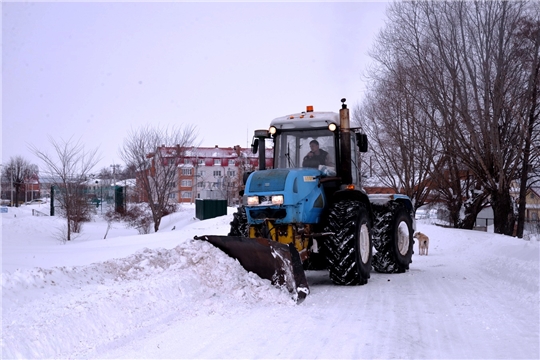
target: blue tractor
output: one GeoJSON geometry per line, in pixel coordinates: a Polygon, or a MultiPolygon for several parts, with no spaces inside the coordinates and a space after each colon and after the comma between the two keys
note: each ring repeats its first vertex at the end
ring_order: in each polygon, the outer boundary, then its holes
{"type": "Polygon", "coordinates": [[[343,98],[340,112],[315,112],[309,105],[305,112],[275,118],[268,130],[256,130],[252,150],[259,153],[259,169],[246,175],[242,203],[233,217],[230,232],[227,236],[211,235],[196,237],[210,242],[238,260],[248,270],[281,286],[286,286],[299,303],[308,295],[309,289],[304,270],[328,269],[332,282],[341,285],[362,285],[367,283],[372,269],[384,273],[400,273],[408,270],[413,251],[414,213],[412,202],[407,196],[396,194],[367,194],[360,185],[359,153],[368,151],[367,136],[355,128],[350,128],[349,111],[343,98]],[[267,139],[273,140],[274,158],[273,168],[266,170],[265,143],[267,139]]]}

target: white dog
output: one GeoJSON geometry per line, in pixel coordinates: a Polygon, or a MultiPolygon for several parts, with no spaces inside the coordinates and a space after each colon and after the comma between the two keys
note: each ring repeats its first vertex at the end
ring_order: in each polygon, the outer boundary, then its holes
{"type": "Polygon", "coordinates": [[[420,232],[416,232],[413,237],[419,240],[419,255],[428,255],[429,240],[428,236],[420,232]]]}

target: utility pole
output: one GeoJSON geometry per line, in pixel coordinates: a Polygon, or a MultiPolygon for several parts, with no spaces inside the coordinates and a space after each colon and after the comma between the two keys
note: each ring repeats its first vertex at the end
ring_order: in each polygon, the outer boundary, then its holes
{"type": "Polygon", "coordinates": [[[193,180],[192,186],[191,203],[195,203],[196,202],[198,186],[198,151],[195,150],[195,147],[192,147],[192,151],[191,155],[193,166],[194,164],[193,169],[194,173],[192,175],[192,182],[193,180]]]}
{"type": "Polygon", "coordinates": [[[11,207],[13,207],[13,169],[12,167],[10,172],[11,176],[11,193],[10,191],[11,195],[11,207]]]}
{"type": "Polygon", "coordinates": [[[112,186],[113,192],[113,206],[116,207],[116,183],[115,176],[116,164],[111,165],[109,166],[112,167],[113,177],[113,182],[112,186]]]}

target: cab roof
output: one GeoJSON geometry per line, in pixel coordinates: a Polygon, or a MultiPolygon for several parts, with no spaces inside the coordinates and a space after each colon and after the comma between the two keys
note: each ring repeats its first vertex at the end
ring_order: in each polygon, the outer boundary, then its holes
{"type": "Polygon", "coordinates": [[[276,118],[271,121],[270,126],[275,126],[278,130],[291,129],[298,129],[321,128],[326,128],[330,123],[334,123],[339,126],[339,114],[332,112],[320,112],[308,111],[284,116],[276,118]]]}

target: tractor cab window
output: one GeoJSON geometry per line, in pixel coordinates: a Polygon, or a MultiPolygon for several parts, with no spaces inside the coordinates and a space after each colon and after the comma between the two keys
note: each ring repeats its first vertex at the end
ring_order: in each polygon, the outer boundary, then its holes
{"type": "Polygon", "coordinates": [[[335,157],[336,155],[334,143],[334,135],[331,131],[324,129],[319,130],[282,132],[277,136],[275,146],[275,168],[300,168],[305,167],[321,169],[325,174],[335,174],[335,157]]]}

